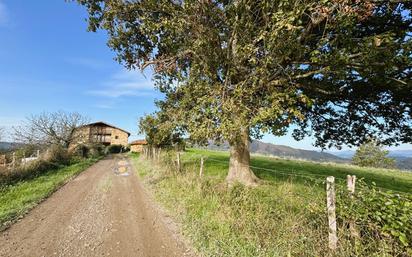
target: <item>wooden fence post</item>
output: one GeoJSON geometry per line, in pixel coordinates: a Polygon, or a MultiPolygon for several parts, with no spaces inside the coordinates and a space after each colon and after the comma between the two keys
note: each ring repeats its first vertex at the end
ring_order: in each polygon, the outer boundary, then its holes
{"type": "Polygon", "coordinates": [[[328,232],[329,230],[328,243],[329,249],[334,250],[336,250],[337,246],[337,233],[336,214],[335,209],[336,211],[336,206],[335,185],[335,179],[332,175],[326,178],[327,203],[328,225],[329,227],[328,232]]]}
{"type": "Polygon", "coordinates": [[[353,194],[355,193],[355,189],[356,177],[355,175],[351,176],[352,175],[347,175],[347,188],[349,192],[350,197],[353,198],[353,194]]]}
{"type": "Polygon", "coordinates": [[[181,172],[181,165],[180,154],[181,153],[177,152],[177,168],[178,172],[181,172]]]}
{"type": "Polygon", "coordinates": [[[40,150],[37,150],[37,158],[41,157],[40,156],[40,150]]]}
{"type": "Polygon", "coordinates": [[[157,159],[158,157],[158,162],[160,162],[161,158],[160,159],[161,153],[161,149],[159,146],[158,151],[157,159]]]}
{"type": "Polygon", "coordinates": [[[12,167],[15,168],[15,164],[16,160],[15,152],[13,152],[12,157],[12,167]]]}
{"type": "Polygon", "coordinates": [[[201,178],[203,177],[204,169],[204,159],[202,156],[200,160],[200,164],[199,177],[201,178]]]}
{"type": "MultiPolygon", "coordinates": [[[[349,193],[349,196],[353,201],[354,197],[356,180],[356,176],[354,175],[347,175],[347,189],[349,193]]],[[[355,239],[359,237],[359,234],[356,228],[356,226],[354,220],[349,220],[349,227],[350,233],[353,239],[355,239]]],[[[356,244],[356,241],[355,242],[356,244]]]]}
{"type": "Polygon", "coordinates": [[[0,155],[1,158],[0,159],[2,163],[3,168],[4,167],[7,167],[7,160],[6,155],[0,155]]]}

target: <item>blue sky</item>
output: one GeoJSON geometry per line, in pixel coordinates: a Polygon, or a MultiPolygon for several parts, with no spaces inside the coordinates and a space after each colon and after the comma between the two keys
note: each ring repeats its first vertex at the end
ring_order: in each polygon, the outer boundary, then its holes
{"type": "MultiPolygon", "coordinates": [[[[113,60],[115,55],[106,45],[107,38],[104,32],[93,33],[87,32],[86,13],[84,8],[73,2],[67,2],[63,0],[43,0],[39,1],[19,0],[0,0],[0,125],[8,129],[12,126],[17,125],[28,115],[47,111],[76,111],[88,116],[94,121],[103,120],[132,132],[131,140],[142,136],[137,134],[137,122],[138,118],[155,110],[153,102],[162,96],[154,90],[150,71],[143,74],[139,71],[128,71],[113,60]]],[[[309,138],[299,142],[292,139],[290,135],[278,138],[266,134],[263,141],[305,149],[315,149],[312,145],[313,139],[309,138]]],[[[403,145],[399,149],[412,149],[411,145],[403,145]]]]}

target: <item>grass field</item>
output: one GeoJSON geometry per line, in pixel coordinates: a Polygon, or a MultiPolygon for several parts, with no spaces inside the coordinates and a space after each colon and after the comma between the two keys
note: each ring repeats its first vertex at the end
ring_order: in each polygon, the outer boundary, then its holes
{"type": "Polygon", "coordinates": [[[363,177],[368,184],[374,182],[379,186],[387,189],[410,192],[412,183],[412,174],[393,171],[352,167],[347,165],[325,164],[277,159],[259,156],[252,156],[252,169],[264,181],[258,188],[247,188],[240,185],[228,188],[224,182],[228,167],[228,153],[224,152],[193,149],[188,149],[182,156],[183,170],[179,173],[173,165],[176,156],[174,152],[163,156],[163,161],[159,163],[132,156],[136,168],[146,185],[153,190],[157,198],[183,226],[184,232],[191,240],[197,250],[204,256],[235,256],[239,257],[254,256],[270,257],[277,256],[396,256],[406,252],[405,248],[399,247],[392,237],[378,237],[364,233],[355,248],[348,236],[348,230],[342,219],[338,216],[339,249],[334,253],[330,252],[327,247],[328,237],[325,191],[323,182],[325,177],[331,175],[341,178],[338,182],[343,190],[347,173],[363,177]],[[205,157],[205,176],[201,179],[198,175],[200,155],[205,157]]]}
{"type": "MultiPolygon", "coordinates": [[[[253,170],[258,177],[267,180],[286,180],[295,175],[297,180],[301,180],[306,181],[308,177],[318,180],[323,180],[328,176],[334,176],[339,179],[346,180],[346,175],[355,175],[359,178],[363,178],[367,184],[374,182],[379,187],[390,190],[412,193],[412,172],[406,172],[402,171],[359,167],[350,165],[330,163],[317,163],[308,161],[290,160],[270,157],[258,156],[252,156],[251,165],[253,170]]],[[[206,157],[205,166],[205,173],[212,176],[216,176],[225,177],[228,168],[229,156],[229,152],[219,151],[215,151],[195,149],[188,149],[182,157],[188,161],[199,162],[200,155],[206,157]]]]}
{"type": "Polygon", "coordinates": [[[9,225],[11,221],[22,215],[35,206],[42,200],[52,193],[71,178],[83,171],[94,163],[99,159],[86,159],[72,165],[48,171],[39,176],[25,180],[6,186],[0,187],[0,230],[3,229],[9,225]]]}

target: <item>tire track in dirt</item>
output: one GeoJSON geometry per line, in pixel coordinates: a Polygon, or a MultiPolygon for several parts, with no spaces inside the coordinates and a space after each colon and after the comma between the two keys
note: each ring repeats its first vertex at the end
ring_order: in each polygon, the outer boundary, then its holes
{"type": "Polygon", "coordinates": [[[192,256],[186,248],[184,244],[172,230],[147,195],[129,163],[118,156],[104,159],[91,167],[56,192],[48,199],[35,208],[25,217],[0,234],[0,256],[5,257],[70,256],[140,256],[145,257],[192,256]]]}

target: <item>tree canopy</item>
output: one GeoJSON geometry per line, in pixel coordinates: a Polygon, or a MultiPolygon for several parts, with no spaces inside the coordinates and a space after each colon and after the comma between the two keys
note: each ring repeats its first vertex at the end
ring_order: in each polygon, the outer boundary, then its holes
{"type": "Polygon", "coordinates": [[[353,164],[360,166],[366,167],[387,168],[396,168],[395,159],[388,157],[389,151],[382,149],[382,145],[381,147],[376,140],[371,140],[364,143],[357,149],[355,154],[352,160],[353,164]]]}
{"type": "Polygon", "coordinates": [[[248,165],[248,137],[260,138],[264,132],[282,136],[291,126],[296,140],[312,134],[316,140],[315,145],[321,147],[339,147],[344,144],[359,145],[371,136],[379,137],[384,145],[412,141],[411,116],[411,20],[412,1],[392,0],[236,0],[166,1],[148,0],[134,1],[112,0],[77,0],[89,10],[89,30],[105,29],[109,35],[108,45],[117,52],[117,60],[130,69],[153,67],[157,88],[165,94],[165,99],[157,103],[161,113],[166,113],[173,124],[185,130],[193,140],[204,143],[208,140],[227,140],[233,147],[231,167],[237,164],[248,165]]]}
{"type": "Polygon", "coordinates": [[[176,127],[171,123],[163,116],[161,116],[161,113],[151,115],[147,115],[139,120],[139,133],[146,135],[146,140],[150,146],[159,147],[170,147],[183,142],[182,136],[182,132],[176,129],[176,127]]]}

